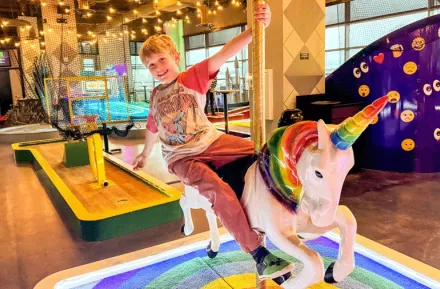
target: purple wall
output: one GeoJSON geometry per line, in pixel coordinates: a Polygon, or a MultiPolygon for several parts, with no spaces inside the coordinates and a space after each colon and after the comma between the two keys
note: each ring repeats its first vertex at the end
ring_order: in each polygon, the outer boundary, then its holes
{"type": "Polygon", "coordinates": [[[440,172],[440,103],[440,14],[411,24],[392,33],[380,39],[362,50],[330,75],[326,78],[326,94],[348,102],[363,102],[367,105],[382,96],[388,95],[391,102],[381,113],[376,124],[370,126],[364,134],[363,141],[363,151],[354,153],[363,157],[365,168],[403,172],[440,172]]]}

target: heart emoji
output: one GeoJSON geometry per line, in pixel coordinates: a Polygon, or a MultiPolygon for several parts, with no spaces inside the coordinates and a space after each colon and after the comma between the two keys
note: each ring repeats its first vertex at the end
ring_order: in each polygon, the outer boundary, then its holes
{"type": "Polygon", "coordinates": [[[373,57],[373,60],[378,63],[381,64],[383,63],[384,59],[384,55],[385,54],[381,53],[378,55],[373,57]]]}

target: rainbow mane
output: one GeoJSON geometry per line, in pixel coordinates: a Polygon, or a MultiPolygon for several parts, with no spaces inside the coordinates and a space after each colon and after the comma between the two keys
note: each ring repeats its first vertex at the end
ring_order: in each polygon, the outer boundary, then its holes
{"type": "MultiPolygon", "coordinates": [[[[302,197],[302,185],[297,173],[296,166],[305,149],[311,146],[316,147],[318,142],[318,134],[317,123],[313,121],[304,121],[292,125],[288,127],[283,127],[278,129],[273,132],[268,142],[263,148],[258,160],[260,171],[267,187],[278,200],[289,209],[296,211],[298,205],[302,197]]],[[[376,100],[352,117],[347,119],[331,132],[330,137],[331,142],[337,149],[344,150],[350,148],[355,141],[382,110],[388,102],[388,97],[384,96],[376,100]]]]}
{"type": "Polygon", "coordinates": [[[287,127],[283,127],[278,129],[273,132],[268,142],[263,148],[258,161],[260,170],[266,185],[277,199],[289,209],[296,210],[302,196],[302,185],[297,174],[296,165],[305,149],[312,145],[317,144],[318,138],[317,123],[312,121],[304,121],[287,127]]]}

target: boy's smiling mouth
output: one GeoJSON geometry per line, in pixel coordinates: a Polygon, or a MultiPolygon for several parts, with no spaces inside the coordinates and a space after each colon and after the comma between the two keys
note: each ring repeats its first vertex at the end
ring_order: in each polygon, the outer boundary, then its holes
{"type": "Polygon", "coordinates": [[[169,71],[167,70],[161,74],[160,73],[156,74],[160,77],[162,77],[169,71]]]}

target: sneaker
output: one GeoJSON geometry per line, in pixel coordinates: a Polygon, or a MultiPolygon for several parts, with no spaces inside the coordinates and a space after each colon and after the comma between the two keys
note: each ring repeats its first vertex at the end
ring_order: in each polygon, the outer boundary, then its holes
{"type": "Polygon", "coordinates": [[[294,270],[294,264],[291,263],[274,255],[269,253],[264,259],[261,263],[257,263],[256,268],[257,266],[257,271],[259,275],[260,279],[273,279],[283,275],[294,270]]]}

